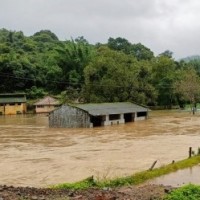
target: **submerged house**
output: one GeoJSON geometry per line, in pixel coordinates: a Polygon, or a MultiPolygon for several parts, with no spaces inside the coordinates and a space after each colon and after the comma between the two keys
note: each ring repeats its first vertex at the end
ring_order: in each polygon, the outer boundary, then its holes
{"type": "Polygon", "coordinates": [[[38,113],[48,113],[55,109],[56,107],[60,106],[60,104],[58,100],[50,96],[48,96],[44,97],[43,99],[41,99],[34,104],[35,108],[35,112],[38,113]]]}
{"type": "Polygon", "coordinates": [[[26,97],[25,93],[3,93],[5,94],[0,94],[0,115],[9,115],[18,114],[22,114],[26,113],[27,109],[26,102],[26,97]]]}
{"type": "Polygon", "coordinates": [[[127,102],[121,102],[117,103],[110,103],[88,104],[65,105],[64,105],[57,109],[51,112],[49,116],[49,127],[68,127],[70,128],[75,127],[77,128],[82,127],[89,127],[104,126],[116,124],[123,124],[127,122],[133,122],[139,120],[143,120],[147,118],[148,114],[148,108],[140,106],[139,105],[127,102]]]}

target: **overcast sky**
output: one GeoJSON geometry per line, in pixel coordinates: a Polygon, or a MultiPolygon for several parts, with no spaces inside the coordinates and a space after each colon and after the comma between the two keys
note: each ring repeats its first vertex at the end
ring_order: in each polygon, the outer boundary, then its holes
{"type": "Polygon", "coordinates": [[[200,0],[0,0],[0,28],[4,28],[15,31],[23,31],[25,35],[29,36],[40,30],[48,29],[53,32],[62,40],[84,36],[89,42],[94,44],[98,42],[102,43],[106,43],[109,37],[120,37],[125,38],[132,43],[141,43],[151,49],[156,55],[166,50],[174,51],[174,57],[177,58],[200,54],[200,0]]]}

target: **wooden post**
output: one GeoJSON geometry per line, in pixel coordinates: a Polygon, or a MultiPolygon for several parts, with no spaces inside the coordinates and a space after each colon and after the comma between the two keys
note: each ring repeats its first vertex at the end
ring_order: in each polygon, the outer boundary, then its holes
{"type": "Polygon", "coordinates": [[[193,157],[192,156],[192,147],[189,147],[189,158],[193,157]]]}
{"type": "Polygon", "coordinates": [[[149,169],[151,171],[154,167],[157,162],[157,161],[158,160],[154,161],[152,165],[149,169]]]}

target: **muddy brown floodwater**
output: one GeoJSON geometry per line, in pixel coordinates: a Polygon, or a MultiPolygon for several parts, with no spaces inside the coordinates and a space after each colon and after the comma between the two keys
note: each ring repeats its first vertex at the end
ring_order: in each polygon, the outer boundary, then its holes
{"type": "Polygon", "coordinates": [[[188,149],[191,145],[196,150],[200,144],[200,115],[191,116],[191,113],[178,111],[152,111],[148,120],[107,127],[76,129],[48,128],[48,117],[40,115],[12,116],[0,116],[0,184],[4,184],[18,186],[32,186],[41,187],[66,182],[72,182],[80,180],[92,175],[99,179],[112,177],[129,175],[135,172],[148,169],[155,160],[159,160],[155,167],[170,163],[173,160],[180,160],[188,157],[188,149]]]}
{"type": "Polygon", "coordinates": [[[199,177],[200,169],[200,165],[198,165],[193,167],[192,167],[181,170],[179,170],[176,172],[165,175],[162,176],[149,181],[146,183],[151,184],[159,185],[161,184],[165,186],[169,186],[170,185],[174,187],[177,187],[185,185],[190,183],[195,184],[200,184],[200,175],[199,177]]]}

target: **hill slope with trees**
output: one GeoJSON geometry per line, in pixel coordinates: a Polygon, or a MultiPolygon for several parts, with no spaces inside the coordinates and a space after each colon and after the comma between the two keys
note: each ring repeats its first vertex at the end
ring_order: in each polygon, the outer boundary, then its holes
{"type": "Polygon", "coordinates": [[[182,61],[175,61],[172,57],[172,52],[167,50],[157,56],[147,47],[140,43],[134,44],[124,38],[109,38],[106,44],[98,43],[94,45],[89,43],[83,36],[77,38],[64,41],[60,41],[56,35],[48,30],[42,30],[29,37],[24,35],[22,31],[11,31],[4,29],[0,29],[0,77],[1,81],[0,88],[0,93],[15,92],[26,92],[29,99],[36,99],[48,94],[55,95],[59,95],[61,101],[103,102],[130,101],[151,106],[159,105],[160,106],[170,107],[173,105],[179,105],[183,106],[186,102],[196,103],[199,99],[198,94],[195,99],[189,98],[184,98],[188,95],[182,93],[186,90],[177,90],[178,84],[184,85],[183,81],[186,73],[191,73],[199,79],[200,73],[200,64],[199,60],[182,61]]]}

